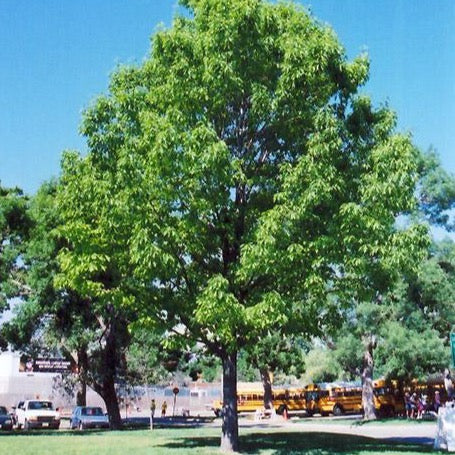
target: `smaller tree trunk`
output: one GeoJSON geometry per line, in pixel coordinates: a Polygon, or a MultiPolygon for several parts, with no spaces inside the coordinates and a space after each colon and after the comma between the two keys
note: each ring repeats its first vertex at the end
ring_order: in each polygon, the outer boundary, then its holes
{"type": "Polygon", "coordinates": [[[273,403],[272,384],[270,372],[268,368],[267,367],[259,368],[264,391],[264,408],[267,409],[272,409],[273,407],[273,403]]]}
{"type": "Polygon", "coordinates": [[[86,395],[87,387],[86,383],[84,379],[80,379],[79,386],[76,395],[76,400],[77,406],[86,406],[86,395]]]}
{"type": "Polygon", "coordinates": [[[220,448],[224,451],[229,452],[238,452],[238,426],[237,403],[237,352],[233,353],[226,354],[222,357],[223,375],[223,398],[222,421],[222,432],[220,448]]]}
{"type": "Polygon", "coordinates": [[[363,361],[362,380],[362,403],[364,414],[364,420],[372,420],[376,419],[375,407],[374,404],[373,381],[374,360],[373,353],[374,349],[376,346],[376,340],[374,335],[365,336],[365,349],[363,361]]]}
{"type": "Polygon", "coordinates": [[[117,395],[115,388],[114,376],[110,375],[105,377],[101,383],[95,382],[91,384],[93,388],[102,398],[105,403],[107,412],[109,416],[109,420],[111,429],[121,429],[122,425],[120,412],[117,395]]]}
{"type": "Polygon", "coordinates": [[[78,372],[78,377],[79,381],[78,388],[76,395],[77,406],[86,406],[86,400],[87,386],[86,377],[88,370],[88,359],[87,352],[85,348],[79,349],[77,354],[78,372]]]}
{"type": "Polygon", "coordinates": [[[112,429],[121,429],[122,425],[119,406],[114,382],[114,377],[106,379],[103,384],[103,394],[102,396],[105,402],[110,421],[110,425],[112,429]]]}
{"type": "Polygon", "coordinates": [[[105,403],[109,417],[111,429],[120,429],[122,426],[117,394],[115,388],[115,383],[116,373],[119,362],[119,358],[117,344],[117,338],[123,334],[117,329],[122,327],[121,323],[114,318],[110,325],[109,329],[106,331],[105,344],[101,354],[102,361],[100,365],[102,371],[99,371],[101,378],[94,383],[95,391],[101,395],[105,403]]]}

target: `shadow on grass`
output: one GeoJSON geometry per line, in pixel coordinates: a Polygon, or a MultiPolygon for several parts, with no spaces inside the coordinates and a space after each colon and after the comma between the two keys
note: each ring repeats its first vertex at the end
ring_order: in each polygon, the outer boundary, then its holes
{"type": "MultiPolygon", "coordinates": [[[[398,441],[382,441],[365,437],[327,433],[293,433],[286,433],[266,434],[258,433],[240,436],[240,449],[243,454],[258,454],[265,451],[274,455],[290,455],[297,454],[320,455],[343,455],[348,454],[367,453],[376,454],[385,452],[413,454],[434,452],[432,447],[398,441]]],[[[171,449],[184,449],[215,448],[219,447],[220,437],[189,437],[176,439],[162,446],[171,449]]]]}
{"type": "Polygon", "coordinates": [[[19,430],[5,431],[0,434],[0,438],[2,435],[15,436],[52,436],[56,437],[69,436],[83,436],[88,434],[105,433],[111,430],[106,429],[101,429],[77,430],[49,430],[36,429],[32,430],[19,430]]]}

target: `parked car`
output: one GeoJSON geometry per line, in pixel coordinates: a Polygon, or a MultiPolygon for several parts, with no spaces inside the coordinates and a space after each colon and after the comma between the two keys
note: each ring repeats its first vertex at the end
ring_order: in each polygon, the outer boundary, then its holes
{"type": "Polygon", "coordinates": [[[18,403],[17,407],[15,409],[15,423],[18,428],[30,429],[35,428],[49,428],[58,429],[60,425],[60,416],[58,412],[54,410],[52,402],[39,400],[26,400],[18,403]]]}
{"type": "Polygon", "coordinates": [[[109,428],[109,420],[108,416],[104,414],[101,408],[99,407],[78,406],[74,410],[71,417],[70,424],[70,428],[73,429],[77,428],[81,430],[89,428],[109,428]]]}
{"type": "Polygon", "coordinates": [[[8,413],[7,408],[3,406],[0,406],[0,429],[5,430],[12,430],[13,424],[12,416],[8,413]]]}

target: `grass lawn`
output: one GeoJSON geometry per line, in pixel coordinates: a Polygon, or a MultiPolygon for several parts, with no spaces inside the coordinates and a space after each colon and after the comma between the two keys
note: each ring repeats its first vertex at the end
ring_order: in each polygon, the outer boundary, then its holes
{"type": "MultiPolygon", "coordinates": [[[[0,434],[0,454],[38,455],[45,454],[60,455],[85,454],[132,455],[141,454],[164,455],[204,455],[221,453],[218,449],[220,432],[220,428],[199,428],[185,429],[157,429],[152,432],[148,430],[138,430],[110,432],[71,432],[67,431],[53,432],[35,431],[28,433],[0,434]]],[[[305,433],[287,428],[277,429],[269,428],[267,429],[241,429],[240,436],[241,451],[246,454],[273,455],[306,454],[312,455],[371,454],[413,454],[434,452],[431,447],[411,444],[377,442],[377,440],[351,435],[339,435],[321,432],[305,433]]]]}

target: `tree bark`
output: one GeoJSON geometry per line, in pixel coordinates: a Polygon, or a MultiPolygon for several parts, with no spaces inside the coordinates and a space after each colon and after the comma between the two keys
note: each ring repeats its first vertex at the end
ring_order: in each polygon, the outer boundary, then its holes
{"type": "Polygon", "coordinates": [[[96,392],[101,396],[105,403],[107,412],[109,416],[110,425],[111,429],[120,429],[122,426],[120,411],[118,403],[118,399],[117,394],[115,388],[115,376],[106,372],[101,382],[97,382],[93,383],[93,387],[96,392]]]}
{"type": "Polygon", "coordinates": [[[113,318],[106,331],[105,340],[105,344],[101,352],[100,379],[94,382],[94,389],[104,400],[109,417],[110,425],[111,429],[120,429],[122,426],[117,394],[115,388],[115,381],[117,369],[119,365],[119,356],[117,342],[122,336],[122,327],[122,322],[113,318]]]}
{"type": "Polygon", "coordinates": [[[111,377],[107,377],[103,383],[103,393],[102,398],[104,399],[109,417],[111,429],[121,429],[122,425],[120,413],[117,396],[115,388],[114,377],[110,376],[111,377]]]}
{"type": "Polygon", "coordinates": [[[81,378],[79,381],[79,386],[76,395],[76,402],[77,406],[86,406],[86,397],[87,385],[84,379],[81,378]]]}
{"type": "Polygon", "coordinates": [[[264,367],[259,369],[263,386],[264,392],[264,408],[267,409],[271,409],[273,408],[273,404],[272,383],[270,373],[268,369],[269,368],[264,367]]]}
{"type": "Polygon", "coordinates": [[[222,425],[221,450],[228,452],[238,452],[238,425],[237,402],[237,352],[229,353],[222,356],[223,374],[223,398],[222,421],[222,425]]]}
{"type": "Polygon", "coordinates": [[[87,352],[85,348],[81,348],[77,353],[78,367],[78,374],[79,384],[78,389],[76,394],[76,398],[77,406],[86,406],[86,402],[87,384],[86,377],[88,370],[88,359],[87,352]]]}
{"type": "Polygon", "coordinates": [[[362,403],[364,414],[364,420],[372,420],[376,419],[375,407],[374,404],[373,381],[374,360],[373,353],[374,349],[376,346],[376,340],[374,335],[368,335],[364,341],[365,349],[363,361],[362,380],[362,403]]]}

